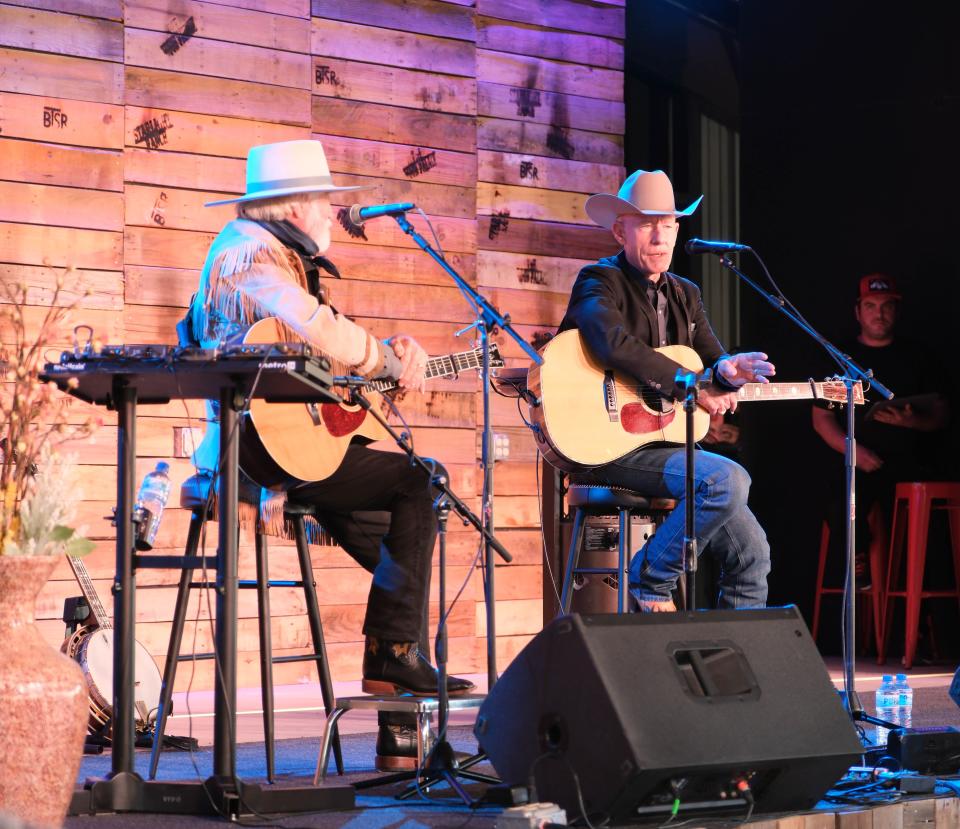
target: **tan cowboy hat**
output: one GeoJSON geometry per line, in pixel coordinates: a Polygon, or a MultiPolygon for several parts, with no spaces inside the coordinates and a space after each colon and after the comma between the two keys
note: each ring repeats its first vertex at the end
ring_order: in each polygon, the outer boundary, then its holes
{"type": "Polygon", "coordinates": [[[703,196],[698,197],[693,203],[683,210],[676,210],[673,187],[667,175],[661,170],[650,171],[638,170],[626,179],[616,195],[608,194],[598,194],[590,196],[586,201],[585,209],[589,217],[597,224],[608,229],[612,227],[617,216],[624,214],[633,214],[689,216],[698,208],[703,196]]]}
{"type": "Polygon", "coordinates": [[[322,145],[317,140],[293,140],[255,146],[249,150],[246,168],[246,192],[243,196],[209,202],[204,206],[213,206],[293,195],[301,193],[351,191],[367,188],[363,186],[338,186],[334,185],[322,145]]]}

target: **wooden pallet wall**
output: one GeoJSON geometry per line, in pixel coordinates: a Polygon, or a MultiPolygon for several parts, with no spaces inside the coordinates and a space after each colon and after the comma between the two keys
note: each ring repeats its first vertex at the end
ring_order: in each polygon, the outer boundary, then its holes
{"type": "MultiPolygon", "coordinates": [[[[334,198],[336,204],[414,201],[428,214],[451,264],[512,317],[522,335],[539,344],[558,322],[579,265],[613,251],[607,233],[590,225],[581,207],[586,193],[615,189],[622,177],[623,0],[238,0],[2,0],[0,18],[0,275],[28,282],[39,314],[62,267],[74,265],[77,293],[89,290],[73,320],[92,326],[102,342],[175,342],[173,325],[184,313],[210,242],[233,208],[203,208],[204,201],[244,191],[244,157],[253,144],[314,136],[322,141],[336,179],[371,189],[334,198]]],[[[365,224],[365,238],[354,238],[337,226],[330,255],[345,276],[331,285],[334,302],[380,335],[409,331],[432,353],[466,350],[473,343],[453,333],[472,322],[471,310],[448,278],[391,220],[365,224]]],[[[533,446],[512,402],[496,398],[495,431],[509,438],[510,458],[497,464],[495,515],[515,564],[497,570],[497,630],[500,669],[540,629],[542,564],[533,446]]],[[[445,462],[456,490],[478,505],[477,426],[483,416],[476,377],[434,382],[425,395],[407,395],[402,410],[414,429],[418,449],[445,462]]],[[[361,628],[369,578],[341,549],[315,546],[312,552],[335,679],[359,677],[361,628]]],[[[86,563],[102,596],[108,599],[114,554],[109,515],[115,489],[116,418],[102,409],[103,427],[94,439],[78,447],[85,495],[80,519],[98,545],[86,563]]],[[[175,429],[202,429],[203,407],[195,401],[143,408],[138,423],[138,478],[173,453],[175,429]]],[[[166,650],[178,572],[146,571],[138,576],[137,637],[161,663],[166,650]]],[[[485,671],[484,608],[476,572],[451,617],[450,669],[461,672],[485,671]]],[[[287,656],[308,650],[309,636],[299,591],[280,589],[272,597],[274,653],[287,656]]],[[[79,592],[64,562],[41,595],[37,613],[48,640],[60,642],[62,599],[79,592]]],[[[256,618],[253,593],[241,592],[239,685],[258,685],[256,618]]],[[[458,586],[472,569],[477,537],[451,521],[448,584],[458,586]]],[[[190,515],[172,503],[160,529],[158,552],[181,551],[190,515]]],[[[208,649],[211,637],[207,602],[196,597],[184,640],[208,649]]],[[[292,546],[272,539],[271,570],[277,578],[296,577],[292,546]]],[[[276,665],[278,683],[315,679],[309,662],[276,665]]],[[[252,537],[241,536],[241,577],[253,577],[252,537]]],[[[173,492],[193,471],[186,459],[172,459],[173,492]]],[[[212,664],[197,663],[193,688],[212,686],[212,664]]],[[[517,346],[497,335],[509,363],[521,364],[517,346]]],[[[411,213],[414,225],[430,239],[424,219],[411,213]]],[[[185,688],[191,670],[182,668],[177,688],[185,688]]],[[[216,527],[209,528],[207,547],[215,549],[216,527]]],[[[432,615],[438,616],[434,573],[432,615]]],[[[89,411],[75,401],[77,419],[89,411]]]]}
{"type": "MultiPolygon", "coordinates": [[[[588,193],[615,192],[623,178],[623,2],[593,3],[574,0],[477,0],[477,214],[477,276],[479,289],[512,320],[518,332],[538,348],[550,337],[562,318],[573,281],[582,266],[617,250],[609,233],[591,223],[582,208],[588,193]]],[[[495,431],[509,437],[510,459],[496,465],[494,510],[497,523],[515,523],[531,546],[540,547],[540,524],[535,442],[520,418],[515,400],[494,398],[495,431]]],[[[536,633],[542,625],[542,595],[510,598],[500,586],[509,576],[497,580],[497,634],[517,636],[517,645],[536,633]]],[[[501,334],[496,339],[517,366],[529,362],[513,340],[501,334]]],[[[478,605],[478,627],[484,608],[478,605]]]]}

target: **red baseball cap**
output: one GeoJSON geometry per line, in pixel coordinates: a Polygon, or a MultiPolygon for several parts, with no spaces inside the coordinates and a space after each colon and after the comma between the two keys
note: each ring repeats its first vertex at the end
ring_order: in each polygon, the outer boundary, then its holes
{"type": "Polygon", "coordinates": [[[879,296],[887,296],[897,300],[901,299],[901,295],[897,289],[896,283],[893,278],[885,274],[879,273],[874,273],[862,277],[860,281],[859,298],[861,300],[868,297],[879,296]]]}

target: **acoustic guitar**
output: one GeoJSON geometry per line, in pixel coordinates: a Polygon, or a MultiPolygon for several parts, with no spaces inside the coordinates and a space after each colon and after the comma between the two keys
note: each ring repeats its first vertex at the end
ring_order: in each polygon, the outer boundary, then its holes
{"type": "MultiPolygon", "coordinates": [[[[335,472],[340,465],[352,440],[371,442],[390,437],[381,425],[361,406],[336,403],[271,403],[261,399],[253,399],[241,424],[239,466],[247,476],[263,487],[284,489],[303,482],[324,480],[335,472]]],[[[454,377],[463,371],[479,369],[482,365],[482,349],[477,348],[466,352],[428,358],[425,374],[427,379],[454,377]]],[[[267,318],[254,324],[245,334],[244,343],[275,343],[284,340],[277,319],[267,318]]],[[[368,387],[371,391],[388,392],[397,388],[396,380],[373,380],[368,387]]],[[[504,364],[496,344],[490,344],[490,366],[500,367],[504,364]]],[[[334,366],[334,374],[348,374],[334,366]]]]}
{"type": "MultiPolygon", "coordinates": [[[[529,368],[526,387],[540,404],[530,406],[530,417],[541,454],[554,466],[568,472],[609,463],[645,445],[660,442],[683,444],[686,436],[685,417],[681,403],[668,400],[656,391],[620,373],[604,369],[585,346],[578,331],[572,329],[556,335],[542,350],[543,364],[529,368]]],[[[747,383],[736,392],[740,402],[819,399],[840,403],[846,402],[847,394],[844,382],[837,380],[793,382],[747,383]]],[[[655,349],[691,371],[702,371],[703,364],[696,352],[687,346],[675,345],[655,349]]],[[[708,432],[710,415],[698,406],[694,416],[695,440],[701,440],[708,432]]],[[[854,403],[864,403],[862,384],[854,385],[854,403]]]]}
{"type": "MultiPolygon", "coordinates": [[[[90,607],[93,624],[79,626],[73,634],[64,641],[60,649],[79,663],[87,683],[90,713],[88,729],[93,735],[99,732],[112,721],[113,670],[114,664],[114,632],[110,615],[106,611],[97,593],[92,580],[81,559],[67,556],[68,561],[90,607]]],[[[138,732],[149,732],[155,719],[161,692],[162,676],[153,658],[141,643],[135,641],[134,664],[135,687],[134,691],[135,727],[138,732]]]]}

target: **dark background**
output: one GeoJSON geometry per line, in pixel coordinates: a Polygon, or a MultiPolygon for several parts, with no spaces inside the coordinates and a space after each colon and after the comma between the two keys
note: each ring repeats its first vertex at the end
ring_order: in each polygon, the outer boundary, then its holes
{"type": "MultiPolygon", "coordinates": [[[[699,114],[704,113],[741,133],[741,239],[760,252],[783,290],[818,330],[834,341],[857,333],[853,312],[860,275],[883,270],[896,278],[904,295],[896,336],[920,339],[951,369],[955,360],[958,261],[953,249],[960,219],[957,203],[960,180],[960,52],[954,47],[960,12],[938,3],[933,11],[871,3],[813,3],[794,0],[727,2],[628,0],[626,83],[627,112],[626,169],[663,167],[673,177],[680,201],[699,192],[699,114]]],[[[745,462],[754,479],[751,502],[770,538],[774,565],[770,580],[770,604],[797,603],[810,619],[824,494],[843,480],[842,456],[827,449],[812,430],[808,405],[786,404],[743,408],[738,416],[746,441],[745,462]]],[[[819,347],[742,285],[740,347],[764,349],[771,355],[783,380],[823,376],[829,365],[819,347]]],[[[942,385],[952,396],[954,428],[942,447],[960,476],[959,405],[950,370],[942,385]]],[[[957,609],[950,602],[934,610],[942,647],[956,647],[957,609]]],[[[679,252],[672,269],[698,280],[701,264],[679,252]]],[[[751,257],[741,256],[741,267],[758,280],[762,274],[751,257]]],[[[681,240],[698,234],[696,219],[683,226],[681,240]]]]}

